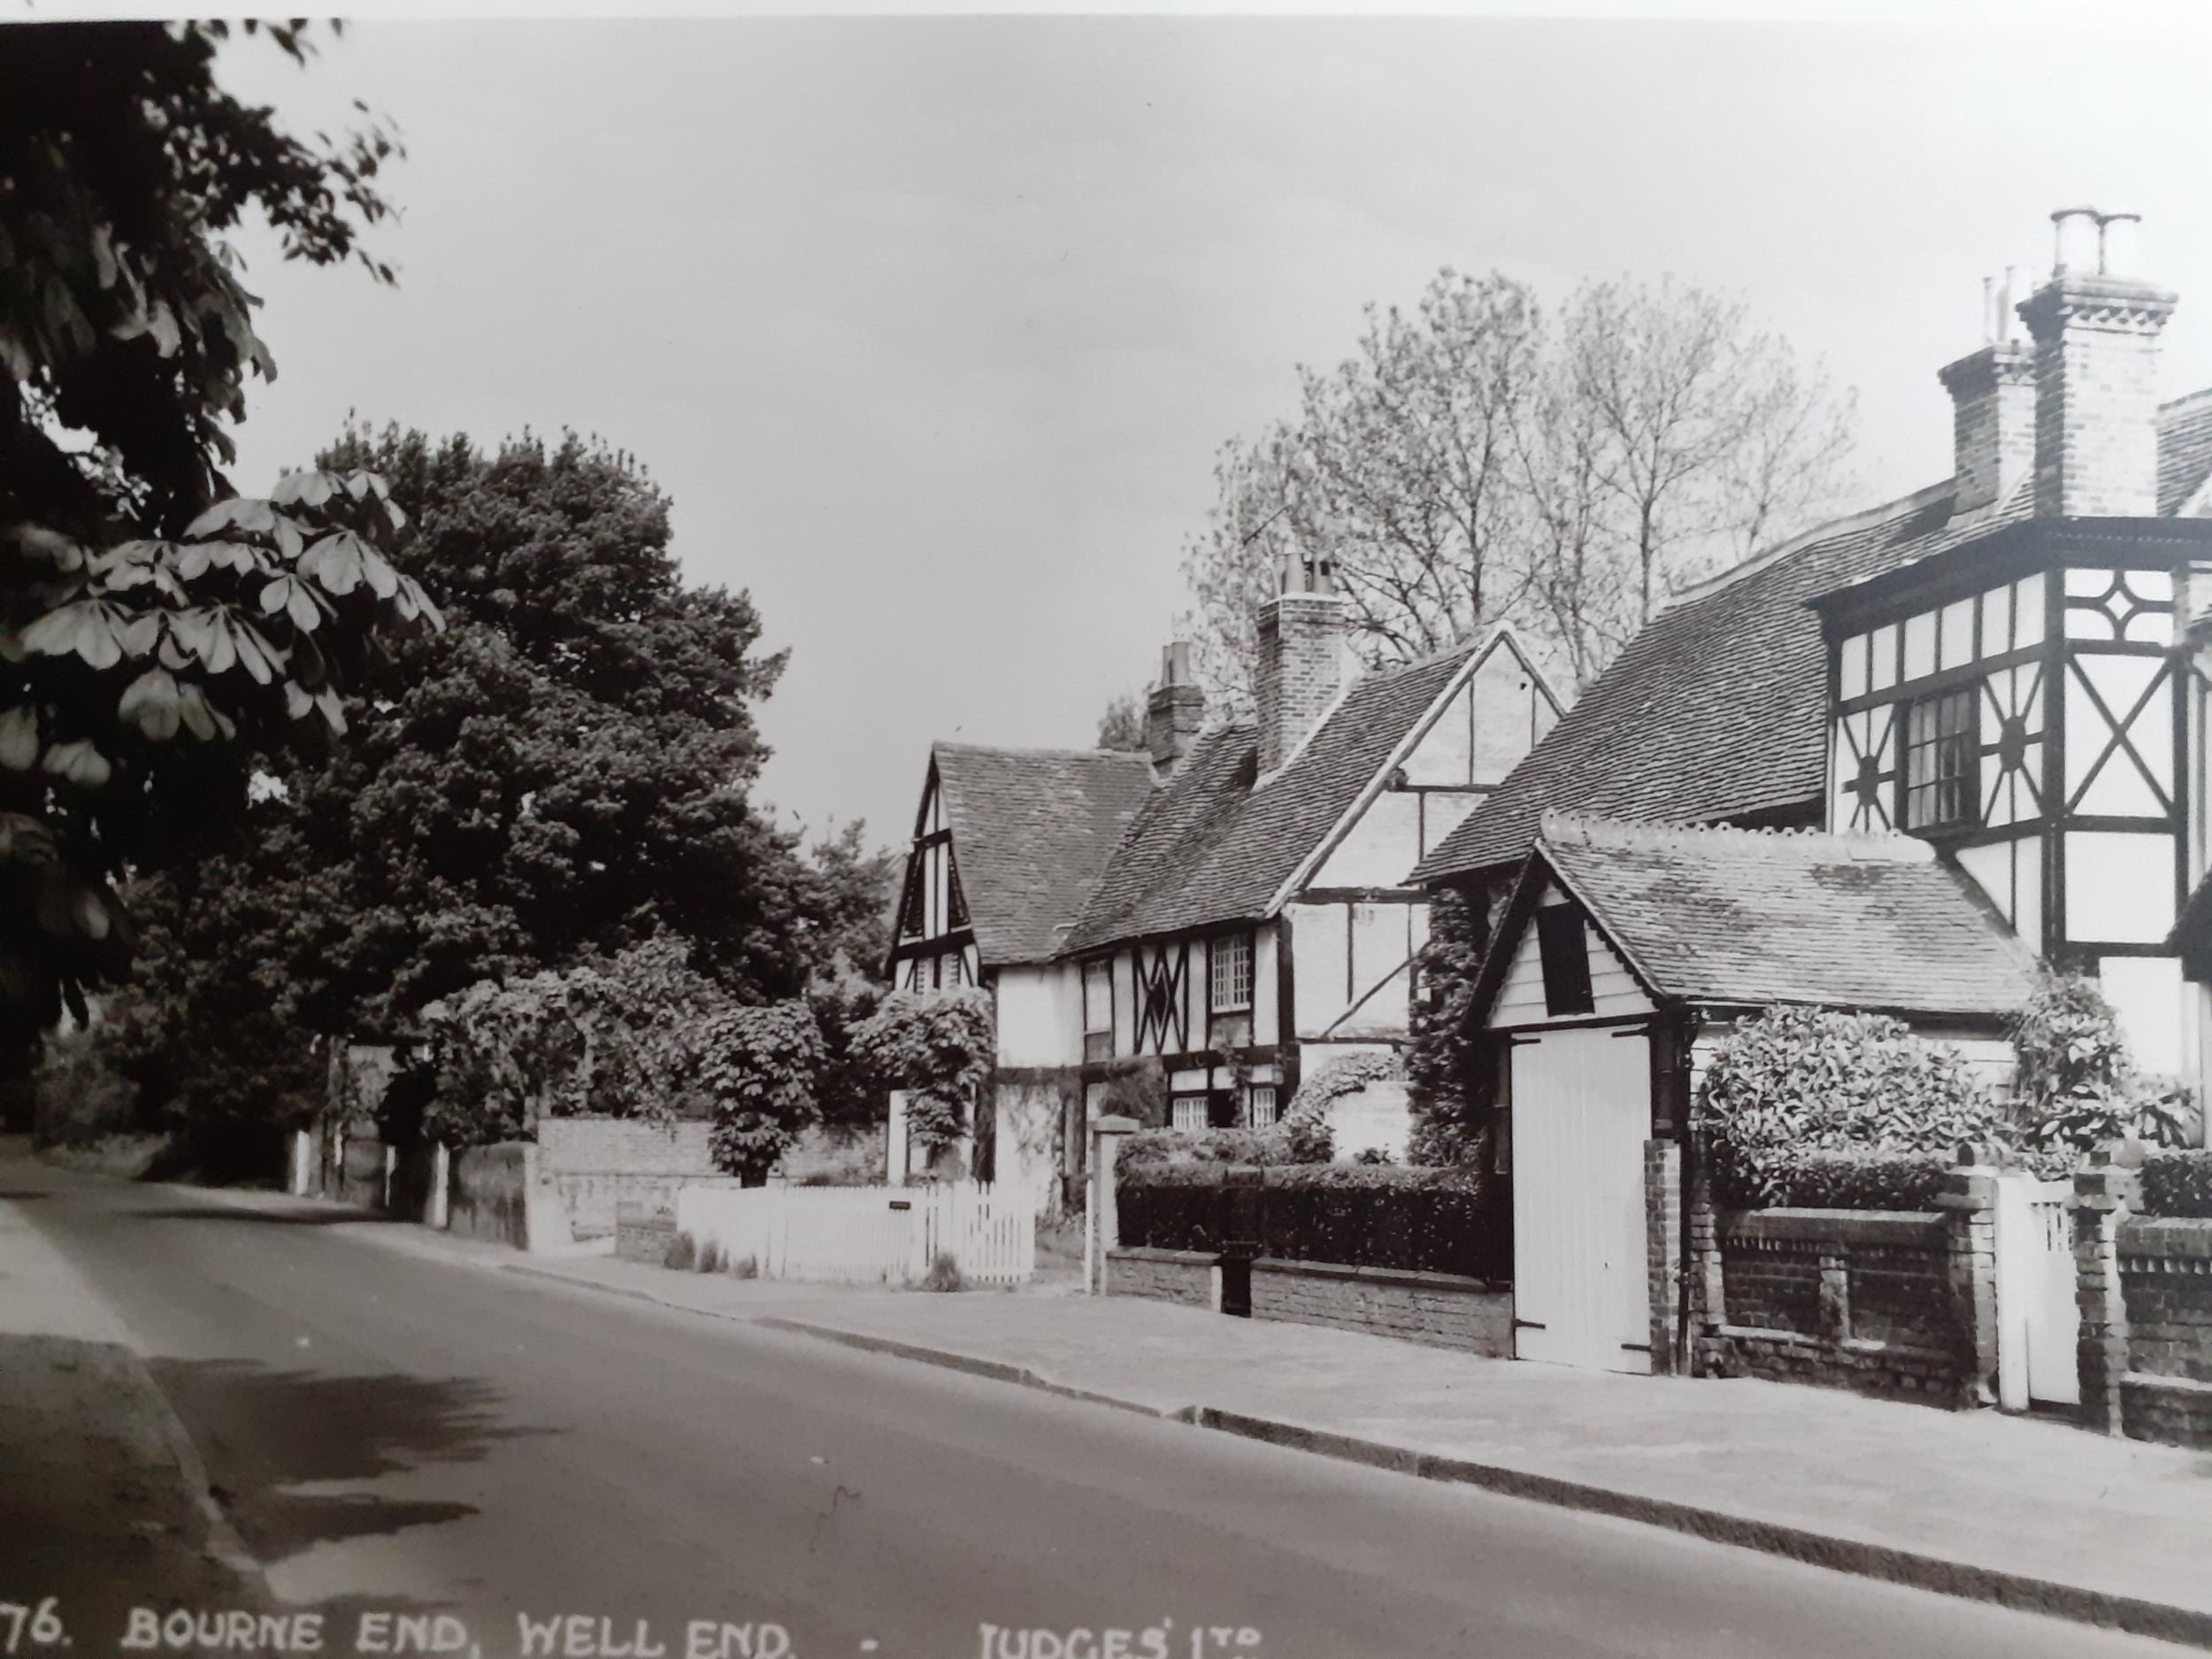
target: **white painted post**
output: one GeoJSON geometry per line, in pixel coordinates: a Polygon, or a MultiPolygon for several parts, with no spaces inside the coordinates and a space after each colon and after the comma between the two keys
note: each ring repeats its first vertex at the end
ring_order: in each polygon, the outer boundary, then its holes
{"type": "Polygon", "coordinates": [[[433,1146],[431,1184],[425,1221],[431,1227],[442,1230],[449,1225],[450,1149],[441,1141],[433,1146]]]}
{"type": "Polygon", "coordinates": [[[907,1181],[909,1157],[905,1091],[892,1091],[889,1097],[889,1111],[887,1130],[887,1182],[893,1187],[903,1187],[907,1181]]]}
{"type": "Polygon", "coordinates": [[[396,1161],[396,1148],[387,1144],[383,1149],[383,1170],[382,1174],[380,1208],[388,1213],[392,1206],[392,1193],[396,1161]]]}
{"type": "Polygon", "coordinates": [[[1133,1118],[1109,1114],[1094,1120],[1087,1126],[1090,1139],[1089,1177],[1086,1190],[1085,1252],[1085,1287],[1087,1294],[1102,1295],[1107,1293],[1108,1254],[1118,1245],[1118,1233],[1115,1196],[1115,1166],[1121,1140],[1140,1127],[1133,1118]]]}
{"type": "Polygon", "coordinates": [[[289,1138],[287,1178],[287,1193],[293,1196],[304,1196],[309,1188],[310,1172],[310,1148],[307,1131],[295,1128],[289,1138]]]}

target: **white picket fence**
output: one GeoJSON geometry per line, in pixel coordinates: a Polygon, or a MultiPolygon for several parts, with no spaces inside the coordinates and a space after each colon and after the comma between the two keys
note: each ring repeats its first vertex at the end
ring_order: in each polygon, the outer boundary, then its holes
{"type": "Polygon", "coordinates": [[[911,1187],[743,1187],[720,1183],[688,1184],[676,1194],[676,1226],[701,1249],[716,1248],[726,1261],[753,1260],[761,1277],[856,1284],[900,1284],[924,1277],[940,1253],[950,1254],[969,1282],[1001,1285],[1025,1282],[1033,1273],[1034,1206],[1018,1192],[999,1199],[990,1186],[969,1182],[911,1187]]]}

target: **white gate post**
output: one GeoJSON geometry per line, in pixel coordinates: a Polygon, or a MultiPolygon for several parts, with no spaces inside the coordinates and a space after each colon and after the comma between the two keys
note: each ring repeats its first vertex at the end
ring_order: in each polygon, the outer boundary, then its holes
{"type": "Polygon", "coordinates": [[[396,1148],[388,1144],[383,1148],[383,1167],[381,1187],[380,1208],[388,1213],[392,1206],[392,1194],[396,1159],[396,1148]]]}
{"type": "Polygon", "coordinates": [[[887,1182],[893,1187],[904,1187],[907,1183],[909,1155],[905,1091],[892,1091],[890,1094],[886,1141],[887,1149],[887,1182]]]}
{"type": "Polygon", "coordinates": [[[433,1144],[430,1190],[425,1219],[427,1225],[439,1230],[448,1227],[450,1178],[450,1150],[443,1142],[433,1144]]]}
{"type": "Polygon", "coordinates": [[[1118,1233],[1115,1192],[1115,1165],[1121,1140],[1140,1127],[1133,1118],[1110,1114],[1092,1121],[1087,1127],[1090,1138],[1089,1176],[1086,1190],[1085,1252],[1085,1293],[1102,1295],[1107,1293],[1108,1254],[1118,1245],[1118,1233]]]}
{"type": "Polygon", "coordinates": [[[1993,1271],[1998,1326],[1998,1403],[2002,1409],[2022,1412],[2029,1408],[2029,1263],[2024,1254],[2032,1246],[2027,1233],[2029,1220],[2027,1183],[2031,1178],[2023,1171],[2002,1171],[1994,1178],[1994,1253],[1993,1271]]]}

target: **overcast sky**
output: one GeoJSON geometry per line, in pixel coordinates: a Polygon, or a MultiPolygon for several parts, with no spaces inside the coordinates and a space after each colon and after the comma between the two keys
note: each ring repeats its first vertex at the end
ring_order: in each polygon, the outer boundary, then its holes
{"type": "Polygon", "coordinates": [[[388,180],[405,218],[376,240],[402,283],[281,265],[261,242],[245,248],[281,379],[253,393],[236,480],[257,490],[334,434],[349,412],[493,441],[525,427],[591,431],[640,456],[674,499],[678,550],[692,580],[749,588],[791,668],[760,720],[775,750],[762,790],[787,821],[866,817],[877,839],[903,837],[932,738],[1079,747],[1113,694],[1144,685],[1184,603],[1179,549],[1209,507],[1216,445],[1290,410],[1297,363],[1332,364],[1352,348],[1363,300],[1411,301],[1439,265],[1505,270],[1556,300],[1584,276],[1664,274],[1742,290],[1762,314],[1861,393],[1865,497],[1897,495],[1948,473],[1950,417],[1934,370],[1979,343],[1980,280],[2007,265],[2047,267],[2052,208],[2082,203],[2144,213],[2147,272],[2182,293],[2163,360],[2167,396],[2212,384],[2212,206],[2205,197],[2207,37],[2085,26],[2052,27],[1225,19],[365,22],[305,74],[263,45],[234,51],[227,79],[309,128],[342,123],[354,96],[395,118],[411,153],[388,180]]]}

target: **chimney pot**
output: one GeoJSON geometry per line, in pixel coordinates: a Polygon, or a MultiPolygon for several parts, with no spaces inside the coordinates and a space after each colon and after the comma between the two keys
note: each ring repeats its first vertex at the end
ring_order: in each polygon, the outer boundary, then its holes
{"type": "Polygon", "coordinates": [[[2054,276],[2092,273],[2099,270],[2099,214],[2093,207],[2076,207],[2055,211],[2051,216],[2055,229],[2054,276]]]}
{"type": "Polygon", "coordinates": [[[2122,212],[2101,215],[2098,218],[2101,273],[2118,277],[2139,275],[2140,269],[2140,214],[2122,212]]]}

